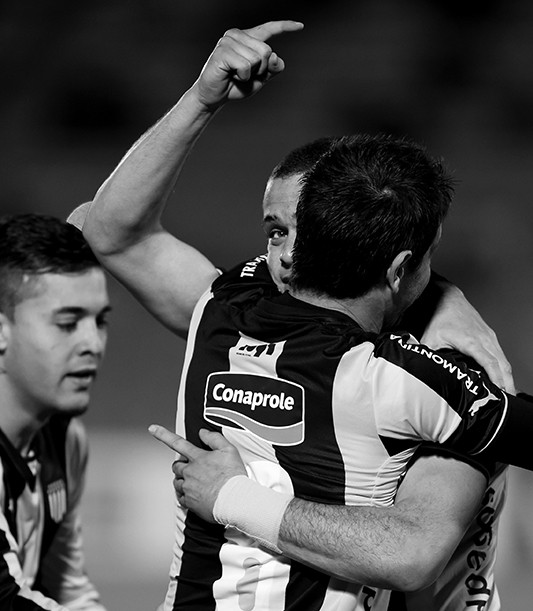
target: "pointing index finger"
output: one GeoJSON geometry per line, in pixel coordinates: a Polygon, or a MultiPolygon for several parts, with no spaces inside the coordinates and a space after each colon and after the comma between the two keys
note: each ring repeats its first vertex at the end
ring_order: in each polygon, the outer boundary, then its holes
{"type": "Polygon", "coordinates": [[[160,425],[151,425],[148,429],[151,435],[163,443],[169,448],[177,452],[188,459],[194,459],[200,453],[204,451],[185,439],[160,425]]]}
{"type": "Polygon", "coordinates": [[[291,20],[281,20],[279,21],[271,21],[249,29],[243,30],[248,35],[264,42],[274,36],[287,32],[292,32],[301,30],[304,26],[303,23],[291,20]]]}

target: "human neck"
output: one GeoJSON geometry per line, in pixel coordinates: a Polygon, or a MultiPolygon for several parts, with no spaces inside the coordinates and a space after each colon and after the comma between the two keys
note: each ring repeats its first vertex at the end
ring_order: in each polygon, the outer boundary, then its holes
{"type": "Polygon", "coordinates": [[[325,295],[321,295],[305,291],[298,291],[291,289],[290,292],[293,297],[316,306],[341,312],[356,321],[363,330],[371,332],[380,332],[383,325],[384,317],[384,309],[380,294],[372,291],[362,296],[351,299],[338,299],[325,295]]]}

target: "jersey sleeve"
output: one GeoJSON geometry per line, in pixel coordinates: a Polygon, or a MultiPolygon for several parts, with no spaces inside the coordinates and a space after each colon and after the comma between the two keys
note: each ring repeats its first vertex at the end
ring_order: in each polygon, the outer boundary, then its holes
{"type": "Polygon", "coordinates": [[[75,419],[70,422],[66,440],[66,461],[68,486],[68,509],[50,547],[42,561],[41,571],[42,588],[54,599],[66,606],[71,611],[106,611],[100,603],[98,592],[86,574],[83,546],[81,520],[79,510],[84,485],[88,455],[88,446],[86,434],[81,421],[75,419]]]}
{"type": "Polygon", "coordinates": [[[377,371],[383,370],[386,374],[376,376],[375,388],[378,424],[378,428],[390,437],[405,437],[443,444],[465,454],[476,455],[487,450],[501,431],[508,413],[509,396],[493,384],[481,369],[474,369],[456,358],[452,351],[433,350],[417,342],[408,334],[391,334],[383,335],[376,344],[375,355],[381,364],[377,371]]]}
{"type": "Polygon", "coordinates": [[[261,296],[270,296],[280,294],[271,276],[268,268],[266,255],[260,255],[249,260],[239,264],[221,275],[213,281],[211,289],[217,300],[224,301],[228,296],[233,296],[235,291],[239,291],[240,301],[244,303],[247,301],[254,302],[261,296]]]}
{"type": "Polygon", "coordinates": [[[531,396],[520,392],[517,396],[508,396],[509,403],[506,417],[500,429],[492,442],[482,454],[484,459],[497,461],[533,471],[533,453],[531,449],[531,441],[533,437],[533,400],[531,396]]]}

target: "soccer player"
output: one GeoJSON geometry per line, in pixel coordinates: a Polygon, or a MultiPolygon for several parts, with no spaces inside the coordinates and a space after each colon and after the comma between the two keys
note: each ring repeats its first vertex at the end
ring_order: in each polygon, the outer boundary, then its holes
{"type": "MultiPolygon", "coordinates": [[[[468,524],[468,516],[473,517],[478,504],[483,500],[478,519],[472,519],[460,544],[436,581],[424,590],[407,594],[407,602],[397,601],[404,594],[394,593],[390,609],[426,610],[454,611],[466,601],[477,601],[491,611],[499,609],[499,600],[493,573],[497,543],[497,527],[504,501],[506,477],[505,470],[500,468],[492,475],[485,491],[479,485],[485,481],[486,467],[462,456],[455,456],[460,462],[451,460],[454,454],[438,446],[424,449],[417,454],[416,467],[412,466],[404,480],[396,500],[397,509],[404,509],[412,518],[417,510],[419,524],[427,524],[409,547],[414,556],[420,556],[415,543],[420,539],[429,540],[429,528],[437,527],[432,535],[439,538],[434,548],[442,548],[446,523],[453,526],[451,540],[456,541],[468,524]],[[479,550],[479,561],[474,572],[467,558],[474,548],[479,550]],[[479,540],[480,523],[490,536],[484,537],[478,545],[471,542],[479,540]],[[408,504],[413,496],[416,503],[414,507],[408,504]],[[424,483],[429,484],[429,490],[424,493],[424,483]],[[419,509],[424,506],[423,517],[419,509]],[[433,507],[436,515],[430,515],[433,507]]],[[[268,266],[282,291],[286,286],[292,264],[291,250],[296,232],[295,221],[296,205],[302,176],[330,146],[332,139],[324,138],[295,149],[274,169],[267,184],[264,201],[264,228],[268,238],[268,266]]],[[[447,306],[440,319],[444,328],[450,333],[450,322],[457,322],[458,316],[467,313],[469,317],[463,327],[478,338],[487,336],[487,329],[475,311],[471,310],[455,287],[434,279],[432,286],[410,317],[409,327],[416,327],[416,332],[421,334],[428,323],[426,335],[430,342],[436,340],[435,333],[440,331],[439,317],[434,315],[433,322],[428,320],[428,312],[435,313],[435,304],[446,293],[447,306]],[[450,317],[450,300],[459,301],[450,317]]],[[[82,204],[68,220],[82,227],[89,204],[82,204]]],[[[463,340],[469,336],[462,333],[460,324],[456,335],[463,340]]],[[[401,554],[407,560],[409,556],[405,543],[401,554]]],[[[212,478],[216,480],[221,476],[212,468],[212,478]]]]}
{"type": "MultiPolygon", "coordinates": [[[[395,592],[391,598],[390,611],[451,611],[477,605],[488,611],[500,610],[500,601],[494,573],[498,538],[498,527],[506,495],[506,470],[503,465],[493,465],[489,474],[484,463],[452,452],[438,445],[423,446],[417,453],[396,497],[397,508],[405,507],[406,512],[414,515],[417,505],[425,503],[424,518],[429,528],[437,524],[453,523],[452,515],[458,516],[456,527],[458,534],[468,515],[473,517],[452,556],[437,579],[429,586],[416,592],[402,593],[395,592]],[[487,476],[487,488],[481,493],[477,486],[487,476]],[[412,500],[416,503],[415,508],[411,508],[406,504],[412,500]],[[422,491],[425,482],[429,484],[427,492],[422,491]],[[435,514],[430,517],[430,508],[435,508],[435,514]],[[476,516],[472,514],[479,505],[476,516]],[[472,566],[472,557],[477,559],[472,566]]],[[[330,146],[332,139],[323,138],[292,151],[274,169],[268,181],[264,202],[264,224],[268,239],[269,267],[275,267],[278,260],[281,271],[277,275],[287,283],[292,265],[292,248],[296,234],[296,204],[303,175],[330,146]]],[[[440,338],[436,334],[443,328],[450,334],[450,324],[454,319],[445,308],[441,318],[435,315],[435,304],[442,300],[443,291],[447,291],[447,300],[456,288],[433,277],[433,283],[400,322],[417,337],[423,337],[425,343],[438,346],[440,338]]],[[[208,487],[223,475],[217,471],[218,463],[202,482],[202,486],[208,487]]],[[[425,532],[422,538],[436,537],[435,550],[440,547],[444,531],[425,532]]],[[[415,536],[412,545],[404,547],[404,557],[409,555],[408,549],[417,555],[415,536]]],[[[473,311],[470,315],[471,324],[479,325],[479,317],[473,311]]],[[[478,326],[477,338],[487,332],[478,326]]],[[[487,357],[478,351],[478,356],[487,361],[487,357]]],[[[471,351],[471,347],[463,345],[463,350],[471,351]]],[[[457,336],[461,337],[461,329],[457,328],[457,336]]]]}
{"type": "MultiPolygon", "coordinates": [[[[157,319],[180,337],[186,337],[193,309],[199,298],[219,273],[215,265],[194,247],[178,239],[161,225],[161,217],[189,153],[203,131],[228,101],[239,101],[256,93],[271,79],[283,71],[284,63],[265,42],[276,35],[300,30],[304,25],[291,21],[268,22],[249,30],[231,29],[221,38],[195,83],[169,112],[134,144],[99,190],[93,201],[81,206],[71,214],[70,221],[81,228],[99,259],[157,319]]],[[[472,356],[483,365],[495,382],[510,391],[514,389],[511,368],[497,341],[495,334],[469,305],[456,287],[445,285],[436,323],[426,330],[427,344],[437,340],[440,345],[451,345],[472,356]],[[452,328],[457,322],[461,332],[452,328]],[[467,324],[459,324],[466,317],[467,324]],[[447,337],[448,329],[453,338],[447,337]]],[[[281,207],[293,197],[298,179],[296,175],[285,181],[269,182],[265,196],[265,206],[276,200],[268,194],[272,186],[279,187],[278,212],[283,215],[281,207]]],[[[276,257],[280,242],[276,239],[277,245],[269,259],[272,276],[282,286],[285,264],[276,257]]],[[[290,242],[283,241],[283,252],[290,252],[290,242]]],[[[290,207],[285,214],[285,219],[292,223],[290,207]]]]}
{"type": "MultiPolygon", "coordinates": [[[[173,447],[186,459],[177,463],[177,494],[182,509],[175,566],[178,578],[166,604],[205,609],[221,605],[276,609],[387,608],[389,591],[338,580],[363,583],[369,575],[374,586],[388,584],[389,566],[399,556],[380,539],[374,543],[375,563],[371,570],[351,561],[361,553],[350,534],[351,524],[338,519],[338,504],[391,507],[400,480],[421,439],[445,442],[463,452],[478,454],[492,447],[501,459],[531,468],[533,460],[526,452],[501,443],[504,436],[514,441],[524,416],[531,413],[528,403],[502,392],[477,369],[470,369],[449,353],[431,351],[403,332],[380,333],[384,326],[391,326],[421,293],[429,280],[431,256],[440,238],[441,225],[450,200],[450,186],[442,168],[414,144],[390,139],[361,137],[341,140],[308,172],[299,200],[290,293],[281,294],[273,287],[263,260],[255,260],[221,276],[199,302],[193,320],[178,402],[178,427],[189,440],[223,449],[219,436],[213,444],[209,433],[197,434],[202,427],[222,430],[224,438],[237,446],[248,473],[186,489],[190,461],[196,460],[189,442],[178,440],[173,447]],[[288,528],[290,545],[279,548],[280,526],[287,510],[292,512],[288,528]],[[315,503],[303,513],[293,496],[315,503]],[[332,578],[311,571],[308,565],[319,568],[332,578]]],[[[432,545],[420,548],[418,569],[398,582],[402,589],[414,589],[436,577],[432,545]]],[[[523,446],[528,434],[522,434],[518,444],[523,446]]],[[[531,414],[525,428],[531,430],[531,414]]]]}
{"type": "MultiPolygon", "coordinates": [[[[263,43],[268,37],[285,29],[298,29],[298,25],[283,22],[264,25],[245,32],[232,30],[223,37],[195,85],[166,116],[135,145],[99,192],[85,228],[88,238],[104,263],[160,320],[177,333],[184,334],[189,324],[192,309],[201,294],[218,274],[213,265],[191,247],[177,240],[161,228],[160,215],[181,167],[193,143],[218,109],[228,99],[245,97],[283,67],[280,59],[270,53],[263,43]],[[252,88],[234,86],[233,78],[246,78],[247,73],[254,81],[252,88]],[[256,76],[254,62],[258,61],[260,66],[266,66],[265,57],[273,57],[269,70],[256,76]],[[212,100],[205,104],[202,95],[213,94],[212,100]]],[[[278,219],[268,225],[273,231],[269,244],[269,260],[273,277],[283,279],[290,262],[290,243],[284,235],[278,219]]],[[[276,180],[269,184],[265,201],[284,203],[284,194],[268,199],[268,194],[285,182],[276,180]]],[[[451,514],[439,515],[437,525],[440,539],[446,539],[447,533],[443,519],[450,521],[451,514]]],[[[476,486],[465,486],[460,500],[468,504],[469,494],[476,486]]],[[[452,524],[454,537],[467,525],[466,521],[452,524]]],[[[372,530],[368,522],[359,532],[363,542],[372,530]]],[[[497,373],[503,383],[509,383],[509,373],[505,368],[497,373]]],[[[450,483],[447,488],[443,484],[438,490],[455,494],[454,486],[450,483]]],[[[492,345],[492,359],[506,362],[492,345]]],[[[422,509],[427,510],[427,502],[418,507],[419,524],[422,509]]],[[[386,515],[384,533],[390,532],[390,523],[386,515]]],[[[397,529],[392,544],[402,539],[397,529]]],[[[417,492],[422,491],[421,476],[419,472],[417,492]]],[[[379,530],[379,517],[374,520],[374,529],[379,530]]],[[[289,207],[286,219],[292,220],[289,207]]],[[[482,494],[484,477],[478,496],[482,494]]],[[[372,560],[361,558],[363,564],[372,560]]],[[[402,551],[407,561],[409,555],[402,551]]],[[[436,522],[428,518],[428,524],[436,522]]]]}
{"type": "Polygon", "coordinates": [[[30,214],[0,218],[0,463],[2,474],[0,485],[0,608],[57,611],[104,611],[97,592],[85,572],[79,508],[84,483],[87,458],[87,439],[79,417],[88,407],[91,388],[103,357],[107,338],[107,318],[110,307],[103,270],[79,231],[56,218],[30,214]]]}

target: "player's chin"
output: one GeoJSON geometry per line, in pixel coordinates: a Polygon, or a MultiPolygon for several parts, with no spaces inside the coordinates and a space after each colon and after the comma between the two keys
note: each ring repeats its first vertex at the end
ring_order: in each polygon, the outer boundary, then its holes
{"type": "Polygon", "coordinates": [[[59,411],[63,414],[69,416],[78,416],[84,414],[87,410],[89,406],[90,397],[89,393],[87,391],[75,393],[63,398],[59,405],[59,411]]]}
{"type": "Polygon", "coordinates": [[[83,415],[86,412],[88,408],[88,404],[85,404],[87,405],[70,407],[65,410],[62,411],[63,414],[73,417],[79,416],[83,415]]]}

